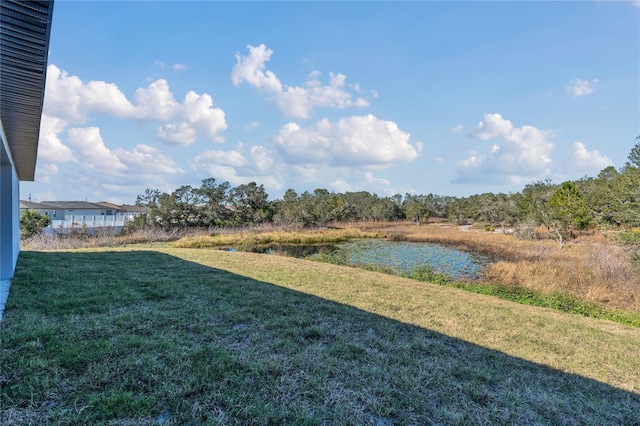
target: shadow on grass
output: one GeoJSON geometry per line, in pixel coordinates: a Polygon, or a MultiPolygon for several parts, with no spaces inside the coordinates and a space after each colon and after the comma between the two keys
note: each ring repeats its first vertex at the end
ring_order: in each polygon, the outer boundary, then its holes
{"type": "Polygon", "coordinates": [[[390,425],[411,424],[640,424],[640,396],[590,379],[558,371],[454,338],[357,309],[153,251],[126,252],[22,252],[1,328],[0,374],[1,424],[288,424],[333,425],[352,424],[390,425]]]}

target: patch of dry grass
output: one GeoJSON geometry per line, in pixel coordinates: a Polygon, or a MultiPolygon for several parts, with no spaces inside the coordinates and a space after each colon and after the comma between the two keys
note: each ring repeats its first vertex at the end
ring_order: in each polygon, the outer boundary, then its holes
{"type": "MultiPolygon", "coordinates": [[[[640,310],[640,272],[632,260],[634,249],[617,243],[612,239],[595,232],[567,243],[562,250],[551,240],[538,240],[530,241],[520,240],[509,234],[462,228],[448,224],[433,224],[418,226],[404,223],[388,224],[381,228],[398,239],[435,243],[486,254],[499,260],[486,268],[483,280],[506,286],[520,286],[545,293],[559,293],[568,294],[583,300],[599,303],[607,307],[635,311],[640,310]]],[[[362,229],[380,228],[380,224],[365,224],[362,229]]]]}
{"type": "Polygon", "coordinates": [[[186,235],[196,232],[204,232],[200,230],[179,229],[166,231],[158,228],[149,228],[127,233],[116,233],[107,228],[90,233],[86,230],[79,230],[68,234],[46,233],[41,233],[33,236],[21,241],[21,250],[61,250],[106,247],[120,247],[132,244],[139,244],[165,242],[169,242],[174,241],[186,235]]]}
{"type": "Polygon", "coordinates": [[[381,238],[385,236],[384,232],[378,231],[368,231],[356,228],[330,229],[323,228],[303,231],[272,230],[268,231],[258,230],[248,230],[229,233],[225,232],[215,235],[200,235],[183,237],[172,245],[177,248],[196,248],[241,246],[255,246],[271,244],[305,244],[338,243],[348,241],[355,238],[381,238]]]}

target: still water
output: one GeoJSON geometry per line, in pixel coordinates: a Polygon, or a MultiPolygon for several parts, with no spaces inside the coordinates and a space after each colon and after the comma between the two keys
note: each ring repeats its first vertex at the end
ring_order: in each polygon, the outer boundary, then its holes
{"type": "Polygon", "coordinates": [[[365,264],[390,268],[400,273],[410,273],[414,270],[426,264],[432,267],[434,271],[455,280],[468,279],[480,279],[483,267],[493,261],[489,257],[469,252],[454,249],[435,244],[411,242],[392,242],[384,240],[358,240],[356,241],[342,244],[340,248],[347,249],[352,264],[365,264]]]}
{"type": "Polygon", "coordinates": [[[340,252],[348,264],[354,265],[363,264],[391,269],[397,273],[410,273],[414,270],[428,264],[434,271],[454,280],[480,279],[483,267],[493,261],[491,258],[475,253],[458,250],[435,244],[412,242],[396,242],[372,239],[364,239],[335,245],[271,245],[264,247],[251,249],[251,251],[263,253],[314,259],[320,252],[340,252]]]}

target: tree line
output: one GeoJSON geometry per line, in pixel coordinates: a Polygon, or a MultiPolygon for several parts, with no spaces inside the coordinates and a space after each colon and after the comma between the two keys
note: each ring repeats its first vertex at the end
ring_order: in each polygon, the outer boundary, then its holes
{"type": "Polygon", "coordinates": [[[443,196],[434,194],[420,195],[410,194],[382,197],[365,191],[336,193],[321,188],[299,194],[293,189],[288,189],[282,199],[270,200],[264,186],[253,182],[233,187],[227,182],[219,182],[212,178],[204,179],[200,187],[182,186],[169,194],[155,189],[148,189],[137,197],[135,204],[150,207],[150,215],[138,217],[131,227],[149,226],[169,229],[179,227],[216,227],[273,224],[291,227],[305,227],[322,226],[334,222],[363,221],[391,221],[410,220],[420,223],[433,219],[446,219],[459,224],[480,222],[488,227],[519,227],[525,230],[544,225],[561,241],[574,236],[576,232],[593,226],[634,227],[640,226],[640,142],[630,152],[627,163],[621,168],[607,167],[596,176],[557,184],[547,180],[530,183],[517,193],[485,193],[465,197],[443,196]]]}

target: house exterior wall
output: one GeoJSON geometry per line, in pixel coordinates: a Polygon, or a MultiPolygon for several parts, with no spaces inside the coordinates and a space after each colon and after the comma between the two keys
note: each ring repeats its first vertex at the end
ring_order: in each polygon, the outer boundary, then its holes
{"type": "MultiPolygon", "coordinates": [[[[23,211],[32,211],[41,214],[49,216],[53,219],[53,215],[54,211],[59,212],[64,212],[61,210],[52,209],[36,208],[25,208],[21,207],[20,210],[21,215],[23,211]]],[[[63,219],[63,213],[60,218],[63,219]]]]}
{"type": "Polygon", "coordinates": [[[74,217],[89,216],[96,216],[105,215],[105,209],[67,209],[63,210],[57,210],[58,217],[51,216],[52,219],[70,219],[73,215],[74,217]],[[63,213],[61,218],[59,217],[60,213],[63,213]]]}
{"type": "Polygon", "coordinates": [[[19,252],[19,181],[17,175],[10,153],[2,125],[0,121],[0,138],[2,141],[0,152],[0,281],[9,280],[13,275],[19,252]]]}

